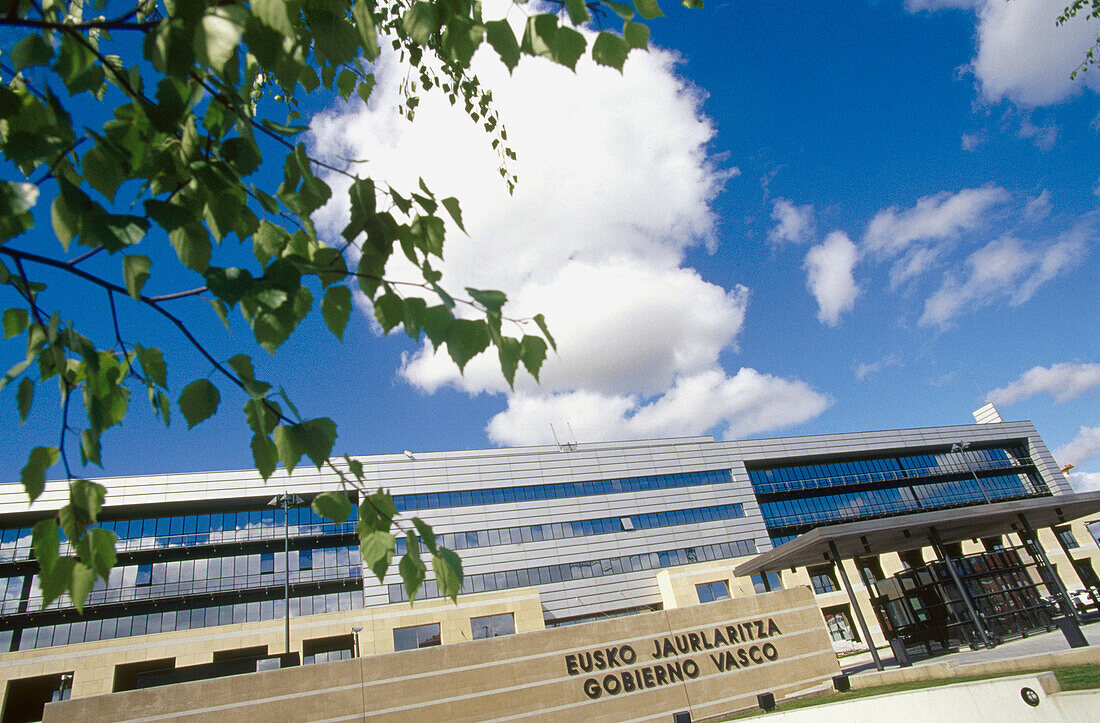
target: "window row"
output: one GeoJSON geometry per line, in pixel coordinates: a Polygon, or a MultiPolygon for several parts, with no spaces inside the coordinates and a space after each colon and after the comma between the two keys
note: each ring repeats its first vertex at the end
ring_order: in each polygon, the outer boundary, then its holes
{"type": "MultiPolygon", "coordinates": [[[[740,557],[757,553],[754,540],[741,540],[733,542],[722,543],[650,553],[521,569],[501,572],[466,575],[463,580],[462,592],[475,593],[555,583],[683,565],[740,557]]],[[[391,603],[408,601],[408,597],[402,584],[390,584],[388,588],[388,598],[391,603]]],[[[440,597],[434,578],[426,581],[417,596],[420,599],[440,597]]]]}
{"type": "MultiPolygon", "coordinates": [[[[168,516],[128,520],[102,521],[99,526],[114,533],[118,540],[116,547],[119,552],[174,546],[187,546],[239,542],[283,537],[287,516],[281,508],[220,513],[168,516]]],[[[353,504],[351,517],[347,523],[335,524],[316,515],[310,507],[290,508],[290,537],[327,535],[354,532],[357,518],[357,510],[353,504]]],[[[0,532],[0,561],[28,559],[31,546],[31,528],[9,528],[0,532]]]]}
{"type": "Polygon", "coordinates": [[[905,479],[949,473],[959,473],[1013,467],[1031,463],[1023,449],[1009,448],[1005,449],[971,450],[940,454],[929,454],[783,467],[749,471],[750,480],[756,492],[765,493],[905,479]]]}
{"type": "MultiPolygon", "coordinates": [[[[17,650],[22,650],[164,632],[278,619],[285,615],[284,599],[235,604],[85,621],[25,629],[21,633],[17,650]]],[[[291,598],[290,603],[292,617],[364,608],[362,591],[346,591],[337,593],[291,598]]],[[[0,631],[0,650],[13,649],[14,631],[0,631]]]]}
{"type": "MultiPolygon", "coordinates": [[[[396,628],[393,631],[394,647],[395,651],[402,651],[441,645],[440,623],[428,623],[419,625],[396,628]]],[[[474,640],[491,638],[515,634],[514,613],[500,614],[471,618],[471,636],[474,640]]]]}
{"type": "MultiPolygon", "coordinates": [[[[87,605],[265,587],[283,584],[286,572],[283,552],[214,558],[181,560],[146,564],[117,566],[111,570],[106,582],[97,579],[87,599],[87,605]]],[[[292,584],[297,583],[361,577],[359,547],[342,546],[290,552],[292,584]]],[[[0,589],[5,595],[0,604],[0,612],[7,614],[17,612],[20,605],[21,578],[6,578],[0,589]]],[[[34,578],[26,610],[36,610],[41,606],[37,577],[34,578]]],[[[51,609],[67,607],[71,604],[66,595],[50,605],[51,609]]]]}
{"type": "Polygon", "coordinates": [[[731,482],[730,472],[726,470],[578,482],[419,494],[395,495],[394,501],[398,511],[431,509],[571,498],[627,492],[637,492],[687,487],[731,482]]]}
{"type": "MultiPolygon", "coordinates": [[[[946,507],[989,500],[1001,500],[1025,497],[1040,493],[1038,488],[1027,475],[1002,475],[994,477],[974,478],[902,487],[765,502],[761,503],[761,511],[768,529],[797,525],[805,525],[838,520],[853,520],[878,516],[946,507]]],[[[781,544],[790,538],[777,538],[772,544],[781,544]]]]}
{"type": "MultiPolygon", "coordinates": [[[[440,544],[454,550],[578,537],[619,532],[632,529],[639,530],[744,517],[743,505],[739,503],[698,508],[665,511],[624,517],[611,517],[560,523],[553,523],[444,534],[437,535],[440,544]],[[626,519],[632,527],[623,526],[626,519]]],[[[397,554],[404,554],[406,550],[406,539],[397,540],[397,554]]]]}

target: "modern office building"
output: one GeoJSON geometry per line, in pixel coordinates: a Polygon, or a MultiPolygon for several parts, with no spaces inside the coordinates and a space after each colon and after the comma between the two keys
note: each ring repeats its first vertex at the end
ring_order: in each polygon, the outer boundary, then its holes
{"type": "Polygon", "coordinates": [[[972,538],[951,535],[949,520],[973,517],[979,509],[1032,516],[1047,557],[1069,590],[1094,586],[1100,551],[1085,526],[1099,518],[1100,495],[1075,495],[1031,423],[995,421],[987,424],[728,442],[703,437],[434,453],[414,452],[360,458],[370,488],[388,488],[402,514],[424,518],[462,559],[466,579],[458,605],[440,599],[431,579],[412,606],[395,574],[383,584],[360,568],[354,519],[338,525],[317,518],[307,501],[338,484],[332,475],[301,467],[291,478],[278,473],[266,483],[253,472],[219,472],[110,479],[102,524],[118,536],[119,561],[106,584],[96,584],[81,616],[63,599],[41,610],[29,528],[64,502],[62,485],[53,485],[30,507],[19,484],[0,492],[0,650],[0,680],[5,681],[4,720],[34,720],[48,700],[99,694],[301,661],[311,663],[525,632],[803,585],[812,587],[834,641],[856,645],[898,633],[886,608],[890,579],[947,555],[965,557],[1008,549],[1020,563],[1020,585],[1047,594],[1041,551],[1018,542],[1032,532],[998,516],[972,538]],[[831,557],[809,549],[796,566],[746,568],[750,561],[800,546],[803,533],[877,521],[907,538],[923,515],[932,514],[946,534],[934,553],[922,537],[909,545],[865,545],[855,554],[831,557]],[[865,604],[869,623],[861,634],[851,603],[865,604]]]}

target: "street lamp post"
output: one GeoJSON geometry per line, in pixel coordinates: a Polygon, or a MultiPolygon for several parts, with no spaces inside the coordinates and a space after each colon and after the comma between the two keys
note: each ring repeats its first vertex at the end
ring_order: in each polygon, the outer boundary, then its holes
{"type": "Polygon", "coordinates": [[[363,630],[362,626],[353,626],[351,630],[353,634],[353,650],[355,659],[360,657],[360,650],[359,633],[363,630]]]}
{"type": "Polygon", "coordinates": [[[288,491],[274,497],[268,502],[268,506],[275,507],[282,506],[284,513],[284,596],[285,620],[285,653],[290,654],[290,629],[289,580],[290,576],[289,555],[289,508],[291,504],[298,506],[306,501],[297,495],[291,495],[288,491]]]}

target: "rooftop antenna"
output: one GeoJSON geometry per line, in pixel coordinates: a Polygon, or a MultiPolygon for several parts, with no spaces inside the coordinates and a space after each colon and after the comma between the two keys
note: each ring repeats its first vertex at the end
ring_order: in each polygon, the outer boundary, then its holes
{"type": "Polygon", "coordinates": [[[579,443],[575,434],[572,429],[571,424],[567,420],[567,426],[569,430],[570,436],[572,440],[572,444],[575,448],[579,443]]]}
{"type": "Polygon", "coordinates": [[[981,400],[985,400],[986,396],[979,384],[978,384],[974,375],[971,375],[971,378],[975,385],[979,393],[981,400]]]}

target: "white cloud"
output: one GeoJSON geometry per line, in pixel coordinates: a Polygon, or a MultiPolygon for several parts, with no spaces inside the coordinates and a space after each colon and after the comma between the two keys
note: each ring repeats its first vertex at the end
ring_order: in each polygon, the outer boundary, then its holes
{"type": "Polygon", "coordinates": [[[545,443],[551,436],[550,424],[558,430],[572,429],[580,441],[692,435],[703,429],[720,428],[723,438],[732,439],[769,431],[812,419],[823,412],[831,401],[802,382],[783,379],[743,367],[731,378],[719,370],[705,371],[696,375],[680,377],[674,386],[654,401],[646,402],[635,396],[601,394],[583,390],[547,395],[518,394],[510,397],[507,409],[489,422],[489,437],[497,443],[516,444],[545,443]]]}
{"type": "Polygon", "coordinates": [[[1072,472],[1067,476],[1072,487],[1078,492],[1089,492],[1100,491],[1100,472],[1087,473],[1081,472],[1072,472]]]}
{"type": "Polygon", "coordinates": [[[773,243],[781,243],[785,242],[800,243],[806,242],[812,239],[814,234],[814,205],[797,206],[785,198],[779,198],[774,201],[771,216],[776,223],[774,227],[768,231],[768,240],[773,243]]]}
{"type": "Polygon", "coordinates": [[[1091,73],[1081,73],[1075,81],[1068,76],[1084,59],[1085,52],[1096,42],[1095,24],[1088,22],[1086,10],[1059,28],[1054,22],[1067,4],[1066,0],[907,0],[906,6],[911,12],[952,8],[972,9],[976,14],[976,54],[969,65],[983,97],[994,102],[1007,99],[1021,106],[1039,106],[1060,103],[1087,88],[1100,89],[1100,78],[1091,73]]]}
{"type": "Polygon", "coordinates": [[[961,136],[961,148],[965,151],[974,151],[982,144],[983,140],[982,136],[979,134],[972,134],[968,133],[961,136]]]}
{"type": "Polygon", "coordinates": [[[1059,131],[1058,127],[1052,123],[1046,123],[1040,126],[1035,125],[1028,119],[1026,118],[1021,121],[1021,126],[1017,134],[1020,139],[1031,139],[1039,150],[1047,151],[1054,147],[1056,143],[1059,131]]]}
{"type": "Polygon", "coordinates": [[[1052,207],[1049,190],[1044,189],[1040,194],[1028,200],[1024,209],[1024,216],[1027,221],[1039,221],[1048,217],[1052,211],[1052,207]]]}
{"type": "Polygon", "coordinates": [[[990,242],[967,257],[965,261],[966,272],[948,274],[939,289],[928,298],[920,321],[921,325],[945,326],[960,313],[985,307],[1006,296],[1012,307],[1027,302],[1041,285],[1080,264],[1088,254],[1088,245],[1096,239],[1095,218],[1086,216],[1071,229],[1050,243],[1029,245],[1013,237],[1005,236],[990,242]]]}
{"type": "Polygon", "coordinates": [[[1058,402],[1064,402],[1079,396],[1087,390],[1100,385],[1100,363],[1072,363],[1066,362],[1055,364],[1049,367],[1037,366],[1027,371],[1004,387],[993,390],[987,396],[987,400],[997,405],[1008,405],[1044,393],[1049,394],[1058,402]]]}
{"type": "Polygon", "coordinates": [[[888,255],[898,255],[915,243],[943,240],[953,238],[980,225],[992,208],[1009,200],[1010,196],[1005,189],[990,184],[979,188],[965,189],[956,193],[942,192],[920,198],[912,208],[901,210],[896,206],[880,211],[869,223],[863,242],[871,251],[888,255]]]}
{"type": "Polygon", "coordinates": [[[1093,190],[1093,195],[1100,197],[1100,177],[1098,177],[1096,185],[1094,189],[1093,190]]]}
{"type": "Polygon", "coordinates": [[[1009,201],[1011,197],[1006,190],[997,186],[988,185],[978,188],[964,189],[956,193],[945,191],[919,198],[913,207],[902,209],[894,205],[877,213],[868,224],[862,243],[865,249],[881,259],[894,259],[890,271],[890,285],[896,289],[931,270],[943,259],[960,236],[988,224],[993,210],[1009,201]]]}
{"type": "MultiPolygon", "coordinates": [[[[543,312],[560,349],[549,356],[537,384],[519,372],[514,392],[504,383],[494,353],[473,359],[461,376],[444,351],[434,355],[427,344],[405,356],[400,376],[427,394],[449,385],[470,394],[506,394],[508,408],[487,424],[491,440],[502,445],[552,441],[547,419],[564,417],[578,433],[592,428],[602,438],[644,435],[702,433],[716,427],[735,435],[796,424],[820,413],[829,402],[800,381],[780,379],[746,368],[731,377],[720,366],[719,355],[736,349],[749,298],[748,290],[731,279],[723,287],[682,264],[689,247],[713,244],[716,219],[710,203],[736,168],[720,168],[706,154],[714,129],[701,111],[702,93],[676,76],[676,55],[655,48],[631,54],[621,74],[582,58],[575,73],[540,59],[524,59],[511,77],[491,52],[480,50],[473,65],[483,85],[490,89],[519,160],[511,166],[520,179],[514,195],[509,197],[485,133],[440,97],[423,96],[413,125],[395,117],[401,71],[387,55],[375,75],[380,79],[369,109],[352,105],[325,115],[313,127],[316,146],[331,156],[370,159],[362,171],[412,189],[420,175],[437,194],[460,197],[468,237],[450,229],[441,270],[448,288],[498,288],[509,296],[506,314],[517,318],[543,312]],[[702,387],[709,392],[707,413],[689,414],[684,401],[702,387]]],[[[324,211],[324,228],[334,236],[346,220],[346,210],[332,203],[324,211]]],[[[396,256],[386,269],[387,277],[415,276],[396,256]]]]}
{"type": "Polygon", "coordinates": [[[864,363],[860,363],[855,367],[854,372],[858,380],[863,381],[869,376],[880,372],[887,368],[894,366],[899,366],[901,362],[900,358],[895,354],[889,354],[874,362],[864,363]]]}
{"type": "Polygon", "coordinates": [[[1079,430],[1077,436],[1067,444],[1053,451],[1054,458],[1060,465],[1073,464],[1078,467],[1100,457],[1100,426],[1094,427],[1081,426],[1079,430]]]}
{"type": "Polygon", "coordinates": [[[853,275],[853,270],[858,258],[857,246],[843,232],[835,231],[828,235],[823,243],[810,249],[803,264],[807,274],[807,285],[819,305],[818,320],[830,326],[838,325],[841,315],[851,310],[860,291],[853,275]]]}

